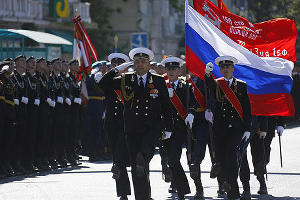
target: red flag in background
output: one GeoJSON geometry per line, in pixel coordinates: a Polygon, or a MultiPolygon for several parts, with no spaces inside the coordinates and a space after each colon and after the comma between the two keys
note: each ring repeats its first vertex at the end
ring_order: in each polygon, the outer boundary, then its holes
{"type": "Polygon", "coordinates": [[[224,0],[218,0],[218,7],[227,12],[230,12],[226,5],[223,1],[224,0]]]}
{"type": "Polygon", "coordinates": [[[92,56],[94,60],[94,61],[98,61],[97,53],[85,29],[81,21],[81,18],[82,17],[78,16],[72,19],[75,25],[74,32],[74,39],[73,54],[73,58],[78,60],[80,64],[79,71],[79,73],[90,71],[91,71],[92,61],[92,56]]]}
{"type": "Polygon", "coordinates": [[[270,20],[265,22],[257,23],[253,24],[246,19],[228,12],[224,8],[220,8],[216,6],[208,0],[193,0],[194,7],[196,11],[206,18],[212,23],[220,29],[223,33],[242,46],[246,48],[261,57],[280,57],[291,61],[296,63],[296,52],[295,47],[297,35],[296,25],[294,21],[286,18],[278,18],[270,20]]]}

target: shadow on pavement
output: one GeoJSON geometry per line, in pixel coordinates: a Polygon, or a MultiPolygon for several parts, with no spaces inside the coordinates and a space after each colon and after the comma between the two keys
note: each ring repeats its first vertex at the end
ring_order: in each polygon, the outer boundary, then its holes
{"type": "Polygon", "coordinates": [[[287,196],[283,197],[275,197],[271,195],[252,195],[252,198],[250,199],[257,200],[300,200],[300,197],[291,197],[287,196]]]}

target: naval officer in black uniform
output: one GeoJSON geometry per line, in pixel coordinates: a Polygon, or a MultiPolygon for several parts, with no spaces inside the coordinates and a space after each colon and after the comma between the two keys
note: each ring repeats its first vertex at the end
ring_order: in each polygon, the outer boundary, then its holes
{"type": "Polygon", "coordinates": [[[146,48],[141,48],[132,49],[129,54],[129,57],[134,60],[134,72],[125,73],[117,77],[117,74],[128,67],[131,63],[125,63],[116,67],[104,75],[100,82],[101,86],[107,88],[111,87],[115,89],[120,89],[124,100],[124,129],[128,145],[132,171],[132,177],[134,186],[135,196],[136,200],[146,200],[150,199],[149,163],[153,156],[156,143],[161,135],[161,130],[164,129],[168,133],[172,132],[173,126],[173,122],[171,114],[170,102],[167,88],[163,77],[149,72],[150,68],[150,62],[154,56],[152,51],[146,48]]]}
{"type": "Polygon", "coordinates": [[[247,84],[243,81],[233,77],[234,65],[238,62],[237,59],[231,56],[221,56],[215,59],[215,63],[220,67],[220,71],[224,77],[215,80],[212,78],[211,73],[213,69],[213,64],[209,62],[206,66],[205,80],[215,100],[214,103],[210,102],[208,103],[211,110],[207,110],[205,115],[208,121],[213,121],[213,129],[215,137],[216,151],[216,160],[220,164],[221,172],[217,175],[223,177],[224,181],[223,187],[227,193],[227,197],[232,200],[240,198],[240,195],[237,180],[238,175],[237,152],[237,147],[240,143],[242,139],[248,140],[250,135],[251,115],[251,109],[247,89],[247,84]]]}

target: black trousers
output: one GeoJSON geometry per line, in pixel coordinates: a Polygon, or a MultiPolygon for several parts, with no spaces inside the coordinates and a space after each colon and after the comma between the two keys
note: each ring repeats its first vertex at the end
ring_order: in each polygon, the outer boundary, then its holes
{"type": "Polygon", "coordinates": [[[4,107],[5,115],[3,125],[4,129],[2,133],[2,138],[0,138],[4,141],[0,143],[4,144],[3,145],[3,149],[4,151],[2,152],[3,158],[3,160],[7,161],[11,163],[15,161],[16,152],[16,148],[15,143],[17,135],[16,134],[16,112],[15,107],[8,104],[5,104],[4,107]]]}
{"type": "Polygon", "coordinates": [[[118,166],[121,171],[120,178],[116,180],[116,186],[117,196],[127,195],[131,195],[130,183],[127,171],[126,166],[129,166],[129,160],[128,149],[126,144],[125,137],[123,129],[123,125],[114,121],[115,122],[111,122],[111,126],[107,125],[105,126],[106,130],[108,136],[109,144],[113,157],[113,163],[118,166]]]}
{"type": "Polygon", "coordinates": [[[172,183],[176,188],[179,194],[185,195],[190,193],[190,189],[188,181],[186,175],[180,162],[180,160],[182,152],[183,145],[185,144],[186,140],[187,133],[186,130],[175,128],[175,130],[172,134],[171,138],[169,139],[169,143],[167,147],[168,157],[168,163],[170,168],[172,172],[172,183]]]}
{"type": "MultiPolygon", "coordinates": [[[[258,173],[256,172],[260,171],[264,171],[264,163],[265,155],[263,154],[264,150],[264,145],[263,140],[259,138],[259,134],[255,133],[254,134],[251,139],[250,144],[251,149],[252,161],[254,169],[254,173],[257,177],[258,173]]],[[[240,174],[240,179],[242,183],[249,182],[250,180],[250,172],[249,165],[247,157],[247,153],[245,153],[241,165],[240,174]]]]}
{"type": "Polygon", "coordinates": [[[228,198],[239,198],[240,194],[237,180],[238,176],[237,150],[238,145],[240,144],[243,131],[241,128],[237,128],[233,127],[229,128],[229,125],[224,125],[214,124],[215,141],[216,155],[216,160],[220,163],[221,167],[221,172],[219,176],[218,180],[223,180],[231,185],[231,190],[227,193],[228,198]]]}
{"type": "Polygon", "coordinates": [[[49,121],[49,105],[43,102],[42,102],[39,107],[38,118],[37,132],[37,136],[36,155],[37,159],[42,159],[46,157],[47,157],[48,152],[50,144],[50,140],[49,121]]]}
{"type": "Polygon", "coordinates": [[[59,160],[64,159],[66,156],[65,148],[66,146],[67,138],[68,134],[67,129],[68,128],[67,125],[69,120],[67,119],[68,115],[65,111],[65,106],[64,104],[56,103],[55,109],[54,124],[54,139],[55,153],[55,157],[59,160]]]}
{"type": "Polygon", "coordinates": [[[146,200],[150,199],[151,194],[151,190],[149,176],[149,164],[154,154],[155,147],[162,132],[159,130],[149,128],[145,128],[125,133],[129,151],[130,163],[132,171],[132,178],[134,187],[135,199],[138,200],[146,200]],[[138,154],[142,154],[145,161],[145,172],[142,174],[137,174],[136,165],[136,159],[138,154]]]}
{"type": "Polygon", "coordinates": [[[36,154],[35,150],[37,138],[37,127],[38,111],[38,107],[32,104],[27,104],[27,127],[25,143],[26,148],[24,149],[26,153],[25,154],[25,160],[31,162],[33,162],[35,158],[36,154]]]}
{"type": "Polygon", "coordinates": [[[18,161],[22,161],[24,159],[25,155],[24,149],[26,149],[26,144],[25,142],[27,137],[26,132],[27,134],[27,125],[26,121],[27,117],[27,105],[21,102],[19,106],[15,106],[17,118],[16,131],[17,135],[16,140],[16,158],[18,161]]]}

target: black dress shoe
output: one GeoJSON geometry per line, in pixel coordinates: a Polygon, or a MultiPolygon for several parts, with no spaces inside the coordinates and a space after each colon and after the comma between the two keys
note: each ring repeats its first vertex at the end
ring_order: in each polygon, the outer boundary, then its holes
{"type": "Polygon", "coordinates": [[[213,163],[211,167],[210,175],[210,179],[211,177],[212,179],[217,177],[220,172],[221,168],[220,164],[218,163],[213,163]]]}
{"type": "Polygon", "coordinates": [[[120,168],[116,165],[114,164],[111,169],[111,171],[113,174],[112,178],[116,180],[118,180],[120,178],[121,172],[120,168]]]}
{"type": "Polygon", "coordinates": [[[222,189],[223,187],[224,191],[228,193],[231,189],[231,185],[225,181],[223,184],[222,189]]]}
{"type": "Polygon", "coordinates": [[[127,195],[123,195],[125,196],[121,196],[119,200],[128,200],[127,195]]]}
{"type": "Polygon", "coordinates": [[[268,194],[268,193],[267,189],[266,184],[261,185],[263,184],[261,184],[259,189],[257,193],[261,195],[268,194]]]}
{"type": "Polygon", "coordinates": [[[65,159],[61,159],[57,160],[57,161],[59,169],[60,168],[66,168],[68,165],[68,161],[65,159]]]}
{"type": "Polygon", "coordinates": [[[257,193],[261,195],[266,194],[268,194],[266,183],[264,177],[263,176],[261,177],[257,177],[258,180],[260,184],[260,187],[257,193]]]}
{"type": "Polygon", "coordinates": [[[203,190],[201,191],[197,191],[194,197],[194,200],[204,200],[205,199],[204,196],[203,190]]]}
{"type": "Polygon", "coordinates": [[[182,194],[178,193],[178,199],[180,200],[184,200],[185,198],[184,199],[184,194],[182,194]]]}
{"type": "Polygon", "coordinates": [[[54,159],[49,159],[49,164],[52,170],[54,170],[58,169],[58,164],[56,160],[54,159]]]}
{"type": "Polygon", "coordinates": [[[175,188],[171,186],[168,188],[168,192],[172,194],[177,192],[176,188],[175,188]]]}
{"type": "Polygon", "coordinates": [[[227,195],[226,194],[225,190],[223,188],[219,188],[219,190],[217,192],[217,197],[220,198],[226,198],[227,195]]]}

